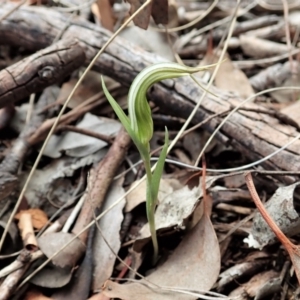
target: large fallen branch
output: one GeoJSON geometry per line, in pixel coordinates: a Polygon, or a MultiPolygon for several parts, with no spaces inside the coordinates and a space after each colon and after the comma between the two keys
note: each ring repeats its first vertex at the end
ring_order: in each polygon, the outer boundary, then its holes
{"type": "Polygon", "coordinates": [[[55,83],[58,83],[73,71],[82,65],[85,59],[84,53],[75,38],[67,40],[64,39],[40,51],[1,71],[0,72],[0,108],[10,103],[23,99],[33,93],[41,91],[45,88],[55,83]]]}
{"type": "MultiPolygon", "coordinates": [[[[81,47],[84,49],[87,59],[86,63],[90,62],[92,58],[104,44],[110,36],[109,32],[91,23],[77,17],[70,21],[69,17],[53,10],[41,7],[22,7],[11,15],[0,24],[0,43],[8,45],[22,46],[31,51],[37,51],[50,45],[65,25],[66,27],[62,35],[64,39],[69,38],[78,39],[81,47]]],[[[274,117],[262,113],[242,112],[235,113],[232,117],[223,127],[218,137],[222,141],[232,145],[252,161],[262,158],[280,148],[296,134],[297,130],[290,125],[284,124],[274,117]]],[[[163,61],[162,57],[146,52],[121,38],[117,38],[105,51],[95,65],[95,69],[115,79],[121,83],[129,86],[136,75],[145,67],[151,64],[163,61]]],[[[151,100],[163,110],[170,114],[178,117],[187,118],[203,91],[199,88],[188,77],[176,80],[169,80],[154,86],[149,93],[151,100]]],[[[217,89],[213,89],[213,93],[219,95],[217,99],[207,95],[192,122],[197,123],[213,114],[228,110],[233,105],[237,105],[242,100],[228,95],[217,89]]],[[[264,166],[271,169],[278,169],[296,171],[300,170],[300,142],[297,141],[286,149],[270,159],[264,166]]],[[[210,121],[204,127],[211,133],[222,119],[218,118],[210,121]]],[[[0,10],[1,16],[11,9],[13,5],[4,5],[0,10]]],[[[258,109],[258,105],[250,104],[246,106],[258,109]]]]}

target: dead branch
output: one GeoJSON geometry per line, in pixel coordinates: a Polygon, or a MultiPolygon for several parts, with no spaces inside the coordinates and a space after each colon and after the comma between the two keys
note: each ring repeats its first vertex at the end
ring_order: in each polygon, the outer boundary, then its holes
{"type": "MultiPolygon", "coordinates": [[[[107,191],[114,177],[116,172],[119,167],[125,156],[131,140],[129,136],[125,130],[121,129],[105,157],[100,161],[98,165],[94,167],[89,178],[88,190],[88,194],[85,202],[82,208],[72,232],[76,234],[82,230],[86,225],[88,225],[93,218],[96,209],[101,207],[105,198],[107,191]]],[[[87,237],[88,232],[86,230],[80,237],[81,240],[85,242],[87,237]]]]}
{"type": "Polygon", "coordinates": [[[14,191],[18,185],[18,179],[16,175],[20,165],[24,160],[30,148],[29,138],[36,132],[37,128],[39,128],[44,120],[49,116],[49,110],[42,113],[38,112],[50,103],[48,102],[55,101],[59,91],[58,87],[47,87],[41,96],[32,117],[31,122],[24,127],[21,133],[15,142],[12,148],[8,154],[0,164],[0,200],[4,199],[14,191]]]}
{"type": "Polygon", "coordinates": [[[76,40],[72,39],[63,40],[20,61],[5,69],[0,72],[0,107],[2,107],[17,101],[23,99],[31,94],[42,90],[46,87],[58,82],[64,78],[80,66],[81,66],[85,59],[85,56],[83,51],[76,40]]]}
{"type": "MultiPolygon", "coordinates": [[[[224,125],[218,139],[225,143],[232,145],[251,161],[260,159],[280,148],[296,134],[296,129],[289,125],[284,125],[274,117],[252,112],[238,112],[224,125]]],[[[0,24],[0,42],[4,40],[6,44],[22,46],[34,52],[51,44],[56,36],[60,31],[62,24],[66,24],[68,17],[58,12],[50,11],[42,7],[24,7],[15,12],[0,24]],[[34,38],[31,32],[35,33],[34,38]]],[[[95,65],[95,69],[107,75],[128,86],[139,72],[148,65],[164,61],[159,56],[147,52],[130,44],[121,38],[117,38],[106,50],[95,65]]],[[[176,80],[169,80],[163,83],[155,85],[149,93],[150,99],[164,111],[168,114],[183,118],[187,118],[203,91],[199,88],[188,78],[183,78],[176,80]]],[[[88,63],[110,36],[109,32],[93,24],[79,18],[74,18],[63,34],[63,38],[77,38],[85,52],[88,63]]],[[[242,99],[222,93],[219,89],[213,89],[212,93],[217,94],[217,98],[208,95],[193,120],[194,125],[213,114],[228,110],[230,106],[239,104],[242,99]]],[[[300,142],[298,141],[263,164],[267,169],[299,170],[300,164],[300,142]]],[[[217,118],[206,123],[205,128],[211,133],[223,118],[217,118]]],[[[4,4],[0,10],[0,15],[4,14],[13,6],[4,4]]],[[[258,105],[250,104],[246,106],[257,110],[258,105]]]]}

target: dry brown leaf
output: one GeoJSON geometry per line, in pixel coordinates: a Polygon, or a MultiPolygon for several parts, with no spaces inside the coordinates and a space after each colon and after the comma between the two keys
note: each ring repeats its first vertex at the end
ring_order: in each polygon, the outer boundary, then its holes
{"type": "Polygon", "coordinates": [[[267,299],[267,295],[271,297],[274,293],[280,292],[281,288],[280,279],[280,274],[274,270],[270,270],[254,275],[249,282],[245,284],[245,288],[249,296],[254,298],[254,296],[256,300],[263,298],[267,299]]]}
{"type": "Polygon", "coordinates": [[[115,20],[113,14],[112,8],[109,0],[97,0],[97,2],[92,5],[92,10],[93,12],[101,23],[102,26],[107,29],[113,32],[115,20]]]}
{"type": "Polygon", "coordinates": [[[227,91],[233,92],[238,94],[242,98],[247,98],[254,95],[254,91],[247,77],[243,71],[234,66],[234,65],[227,54],[226,60],[221,63],[217,74],[215,78],[215,85],[221,89],[227,91]]]}
{"type": "MultiPolygon", "coordinates": [[[[52,135],[49,141],[43,154],[50,157],[55,158],[61,157],[63,153],[68,156],[80,158],[81,157],[86,157],[106,147],[108,143],[102,140],[89,136],[80,133],[69,131],[59,135],[52,135]]],[[[103,117],[99,117],[90,113],[86,113],[80,121],[76,125],[77,128],[89,130],[93,132],[100,132],[104,135],[111,137],[115,137],[119,131],[122,126],[119,121],[112,119],[103,117]]]]}
{"type": "MultiPolygon", "coordinates": [[[[93,71],[89,71],[87,75],[84,79],[83,81],[75,92],[71,100],[68,105],[69,108],[73,108],[77,106],[89,98],[100,92],[102,92],[101,84],[98,83],[101,82],[101,76],[100,74],[93,71]]],[[[66,82],[65,82],[60,90],[59,95],[57,101],[59,103],[64,103],[67,98],[74,87],[78,80],[77,78],[73,78],[66,82]]]]}
{"type": "MultiPolygon", "coordinates": [[[[143,29],[147,29],[149,24],[152,6],[152,3],[151,3],[143,9],[133,20],[134,24],[139,27],[143,29]]],[[[130,3],[131,7],[130,8],[130,13],[131,15],[139,9],[146,1],[147,0],[138,1],[140,0],[125,0],[130,3]]]]}
{"type": "Polygon", "coordinates": [[[21,211],[17,214],[15,215],[15,219],[19,220],[21,215],[21,214],[26,213],[30,214],[32,219],[32,223],[34,228],[39,229],[43,228],[47,223],[48,222],[48,218],[45,212],[37,208],[32,208],[30,209],[21,211]]]}
{"type": "MultiPolygon", "coordinates": [[[[219,88],[225,91],[232,92],[238,94],[242,98],[247,98],[250,96],[254,95],[254,91],[251,85],[249,80],[243,71],[237,68],[232,62],[228,54],[226,54],[225,59],[220,65],[218,72],[215,78],[215,85],[219,88]]],[[[208,60],[211,64],[218,63],[219,57],[218,53],[208,53],[204,59],[204,61],[208,60]]],[[[208,71],[213,72],[213,68],[208,71]]]]}
{"type": "Polygon", "coordinates": [[[152,7],[152,12],[151,14],[156,24],[168,24],[168,0],[153,0],[152,7]]]}
{"type": "MultiPolygon", "coordinates": [[[[199,223],[191,230],[187,233],[179,245],[165,263],[160,266],[147,277],[147,280],[159,286],[177,289],[182,289],[208,291],[212,288],[218,277],[220,269],[220,257],[219,244],[213,227],[209,218],[204,214],[199,223]]],[[[147,281],[142,280],[138,283],[131,283],[124,285],[120,285],[116,283],[108,282],[104,288],[104,294],[109,297],[114,298],[118,298],[126,300],[153,300],[166,300],[196,299],[197,297],[176,292],[172,292],[154,287],[150,288],[147,281]]]]}
{"type": "MultiPolygon", "coordinates": [[[[146,29],[147,29],[149,24],[151,14],[156,24],[167,24],[168,22],[168,0],[152,0],[152,2],[139,13],[133,20],[135,25],[141,28],[146,29]]],[[[131,15],[139,9],[146,1],[147,0],[125,0],[131,4],[130,13],[131,15]]]]}
{"type": "MultiPolygon", "coordinates": [[[[201,195],[201,189],[198,185],[192,189],[189,189],[188,186],[184,186],[184,187],[167,195],[163,200],[159,203],[155,212],[155,218],[156,230],[163,229],[174,229],[172,228],[182,229],[186,228],[187,224],[188,217],[192,214],[200,201],[201,195]]],[[[135,242],[133,247],[135,251],[140,252],[151,236],[150,232],[149,223],[146,223],[140,230],[140,234],[138,238],[135,242]]]]}
{"type": "Polygon", "coordinates": [[[119,298],[123,300],[142,300],[140,299],[147,300],[178,300],[176,292],[160,290],[160,289],[156,287],[152,288],[152,289],[140,283],[120,284],[108,280],[105,284],[103,290],[103,294],[109,298],[109,299],[114,298],[119,298]]]}

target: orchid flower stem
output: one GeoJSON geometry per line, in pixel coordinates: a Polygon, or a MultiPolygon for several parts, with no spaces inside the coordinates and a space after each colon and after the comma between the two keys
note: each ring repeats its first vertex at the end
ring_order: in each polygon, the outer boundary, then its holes
{"type": "Polygon", "coordinates": [[[165,142],[156,166],[152,172],[151,170],[150,141],[153,135],[153,121],[149,104],[147,100],[146,95],[148,88],[155,83],[165,79],[181,77],[205,70],[214,65],[195,68],[185,66],[174,63],[160,63],[145,68],[134,80],[130,88],[128,96],[128,107],[129,115],[127,116],[117,102],[108,91],[102,77],[102,87],[107,99],[111,105],[119,119],[132,139],[140,154],[144,163],[147,178],[146,203],[146,211],[154,250],[153,263],[156,263],[158,256],[158,243],[156,233],[155,220],[154,216],[160,182],[162,175],[168,150],[169,141],[167,128],[165,128],[165,142]]]}
{"type": "Polygon", "coordinates": [[[155,213],[154,215],[157,200],[153,194],[151,187],[152,187],[152,177],[153,177],[151,169],[150,158],[150,154],[148,154],[144,159],[144,165],[146,173],[147,186],[146,197],[146,207],[147,217],[149,224],[150,231],[152,239],[154,253],[153,254],[153,264],[155,264],[157,260],[158,256],[158,244],[155,225],[155,213]]]}

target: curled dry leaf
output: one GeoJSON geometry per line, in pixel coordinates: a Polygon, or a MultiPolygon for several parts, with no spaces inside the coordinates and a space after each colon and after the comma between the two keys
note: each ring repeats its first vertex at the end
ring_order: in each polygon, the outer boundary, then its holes
{"type": "Polygon", "coordinates": [[[32,216],[29,212],[23,211],[20,215],[18,226],[20,230],[20,233],[22,238],[23,244],[26,249],[30,251],[36,251],[38,248],[33,226],[32,221],[32,216]]]}
{"type": "MultiPolygon", "coordinates": [[[[186,186],[168,195],[159,203],[155,212],[155,218],[156,230],[161,229],[169,229],[175,227],[183,229],[185,228],[185,222],[190,215],[192,214],[200,200],[201,193],[201,189],[199,186],[195,187],[191,190],[186,186]]],[[[135,251],[140,252],[143,247],[148,240],[151,236],[150,232],[149,223],[146,223],[141,229],[139,238],[135,242],[133,247],[135,251]]]]}
{"type": "MultiPolygon", "coordinates": [[[[185,229],[187,225],[188,218],[192,215],[199,203],[202,196],[201,180],[199,185],[194,187],[193,189],[189,189],[188,186],[184,186],[181,188],[165,196],[158,204],[157,208],[155,212],[155,218],[156,230],[161,229],[176,228],[185,229]]],[[[139,251],[146,241],[150,236],[149,224],[147,222],[141,230],[139,239],[135,242],[134,247],[135,251],[139,251]]],[[[206,187],[209,188],[216,179],[216,177],[206,177],[206,187]]]]}
{"type": "MultiPolygon", "coordinates": [[[[25,194],[30,207],[43,207],[44,211],[46,211],[48,215],[52,215],[57,210],[49,201],[56,204],[57,206],[61,206],[67,202],[71,198],[73,198],[76,187],[68,177],[72,177],[76,171],[81,168],[99,161],[104,157],[107,152],[107,148],[104,148],[91,155],[81,158],[64,157],[58,160],[54,160],[44,168],[39,170],[36,170],[30,182],[25,194]]],[[[25,173],[22,178],[23,184],[27,177],[25,173]]]]}
{"type": "Polygon", "coordinates": [[[32,219],[32,224],[35,229],[39,229],[43,228],[46,223],[48,222],[48,218],[45,212],[37,208],[33,208],[23,211],[21,211],[17,214],[15,215],[15,219],[19,220],[21,215],[21,214],[26,213],[30,214],[32,219]]]}
{"type": "Polygon", "coordinates": [[[104,287],[104,293],[107,297],[124,299],[125,300],[154,300],[174,300],[197,299],[198,297],[177,292],[170,290],[182,289],[196,291],[200,290],[204,292],[211,289],[218,277],[220,269],[220,254],[218,241],[210,219],[204,214],[198,224],[191,230],[187,233],[179,245],[165,263],[160,266],[148,276],[145,278],[149,281],[142,280],[138,283],[131,283],[122,285],[108,281],[104,287]],[[158,286],[149,287],[149,282],[158,286]],[[168,290],[158,287],[168,287],[168,290]]]}
{"type": "MultiPolygon", "coordinates": [[[[129,212],[141,203],[145,202],[146,200],[146,180],[142,180],[144,181],[140,184],[127,195],[126,199],[126,203],[125,212],[129,212]]],[[[170,184],[170,180],[161,178],[158,195],[158,203],[161,203],[166,196],[170,194],[174,191],[174,183],[170,184]]],[[[177,182],[179,187],[180,184],[178,180],[174,179],[175,180],[172,180],[177,182]]],[[[136,182],[133,182],[131,186],[135,186],[136,182]]]]}
{"type": "MultiPolygon", "coordinates": [[[[280,228],[283,232],[290,236],[296,234],[300,232],[300,219],[298,214],[294,207],[294,194],[295,188],[299,185],[299,181],[289,186],[283,187],[279,187],[274,194],[266,204],[265,207],[268,212],[270,216],[280,228]]],[[[270,228],[262,217],[258,211],[255,216],[253,222],[253,226],[251,232],[248,237],[243,241],[256,248],[263,248],[264,246],[277,240],[274,233],[270,228]]]]}

